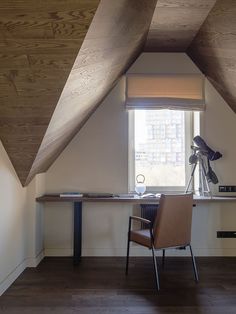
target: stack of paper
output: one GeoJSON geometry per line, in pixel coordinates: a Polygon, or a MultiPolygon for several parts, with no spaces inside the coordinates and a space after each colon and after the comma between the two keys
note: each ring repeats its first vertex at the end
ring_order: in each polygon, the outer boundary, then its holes
{"type": "Polygon", "coordinates": [[[60,194],[60,197],[83,197],[83,194],[78,192],[64,192],[60,194]]]}

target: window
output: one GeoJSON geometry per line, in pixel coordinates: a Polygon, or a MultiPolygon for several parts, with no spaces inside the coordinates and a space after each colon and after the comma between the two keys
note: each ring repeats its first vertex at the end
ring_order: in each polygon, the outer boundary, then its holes
{"type": "Polygon", "coordinates": [[[145,183],[147,187],[147,191],[153,192],[170,191],[184,191],[191,171],[188,161],[191,150],[190,146],[192,138],[192,112],[176,110],[133,110],[129,112],[129,172],[129,185],[130,191],[134,191],[135,183],[135,179],[138,174],[143,174],[145,177],[145,183]]]}

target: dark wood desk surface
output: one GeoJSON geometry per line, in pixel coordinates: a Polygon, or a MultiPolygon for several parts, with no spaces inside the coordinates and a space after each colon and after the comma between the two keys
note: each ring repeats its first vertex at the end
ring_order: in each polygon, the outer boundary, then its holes
{"type": "MultiPolygon", "coordinates": [[[[151,197],[147,198],[141,198],[137,196],[133,197],[122,197],[124,196],[116,197],[107,197],[103,198],[99,197],[60,197],[60,194],[52,195],[47,194],[40,197],[36,198],[36,201],[44,203],[45,202],[73,202],[71,203],[78,202],[121,202],[130,203],[134,204],[159,203],[159,198],[155,198],[151,197]]],[[[194,196],[194,203],[215,202],[236,202],[236,197],[228,197],[216,196],[212,197],[194,196]]]]}

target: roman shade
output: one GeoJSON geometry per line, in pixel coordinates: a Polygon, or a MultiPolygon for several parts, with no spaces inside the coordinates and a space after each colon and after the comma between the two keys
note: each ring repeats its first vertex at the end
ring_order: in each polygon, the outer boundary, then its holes
{"type": "Polygon", "coordinates": [[[185,110],[191,110],[201,111],[205,110],[204,91],[204,77],[200,74],[128,74],[126,77],[126,109],[162,109],[185,110]]]}

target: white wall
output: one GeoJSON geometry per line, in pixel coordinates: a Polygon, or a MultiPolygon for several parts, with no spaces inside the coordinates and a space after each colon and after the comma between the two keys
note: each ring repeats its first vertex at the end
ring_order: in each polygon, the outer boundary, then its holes
{"type": "MultiPolygon", "coordinates": [[[[124,108],[124,78],[117,85],[48,171],[46,175],[46,192],[77,191],[114,192],[118,193],[127,192],[128,188],[128,115],[124,108]]],[[[83,212],[83,255],[125,255],[126,249],[126,238],[128,217],[133,210],[132,206],[125,204],[101,204],[89,203],[84,205],[83,212]]],[[[215,163],[215,168],[222,184],[235,184],[236,172],[234,161],[236,149],[233,145],[233,135],[236,131],[236,116],[217,93],[211,85],[206,83],[207,111],[201,115],[202,130],[201,134],[213,148],[218,149],[224,153],[224,157],[215,163]]],[[[236,230],[236,218],[235,203],[215,203],[214,204],[197,206],[194,210],[193,229],[192,239],[195,252],[199,255],[236,255],[236,244],[234,240],[227,239],[223,240],[216,239],[216,230],[236,230]]],[[[49,203],[45,206],[44,229],[44,245],[46,255],[72,255],[72,237],[73,221],[72,206],[68,204],[55,204],[49,203]]],[[[179,53],[166,54],[160,53],[145,54],[141,55],[128,72],[135,73],[195,73],[199,71],[185,54],[179,53]]],[[[132,254],[148,254],[148,251],[135,246],[132,250],[132,254]]]]}
{"type": "Polygon", "coordinates": [[[35,192],[36,182],[40,179],[34,179],[28,188],[23,188],[2,145],[0,141],[0,213],[1,217],[0,222],[0,256],[1,260],[0,265],[0,296],[27,266],[36,266],[42,257],[42,244],[40,244],[40,238],[42,238],[42,233],[40,237],[39,232],[35,232],[36,225],[38,225],[38,217],[36,218],[35,192]]]}
{"type": "Polygon", "coordinates": [[[40,262],[44,255],[44,231],[43,224],[44,218],[43,220],[44,211],[43,204],[35,202],[35,198],[44,194],[46,189],[46,180],[45,182],[46,174],[39,174],[30,183],[27,188],[27,212],[28,230],[27,245],[29,253],[28,256],[28,260],[27,267],[36,267],[39,262],[40,262]]]}
{"type": "MultiPolygon", "coordinates": [[[[201,115],[201,123],[202,135],[205,139],[209,146],[219,151],[223,154],[223,157],[212,164],[216,172],[219,179],[221,185],[236,185],[236,167],[235,163],[236,151],[235,139],[236,127],[236,115],[217,92],[208,80],[206,83],[206,93],[207,109],[205,113],[201,115]]],[[[213,190],[215,187],[215,193],[218,193],[218,185],[212,186],[213,190]]]]}
{"type": "MultiPolygon", "coordinates": [[[[128,180],[127,176],[128,168],[128,146],[127,142],[128,126],[128,116],[124,109],[124,80],[122,80],[93,115],[67,148],[60,156],[47,173],[46,180],[47,192],[70,191],[84,191],[126,193],[128,187],[128,180]]],[[[83,233],[83,253],[90,255],[96,254],[100,255],[115,254],[121,255],[123,247],[120,242],[124,242],[123,233],[126,233],[126,224],[127,216],[131,209],[126,205],[119,204],[111,207],[110,203],[93,206],[85,204],[83,211],[83,233]]],[[[66,204],[47,204],[45,210],[45,255],[65,255],[72,254],[72,232],[73,224],[72,209],[70,205],[66,204]]]]}

